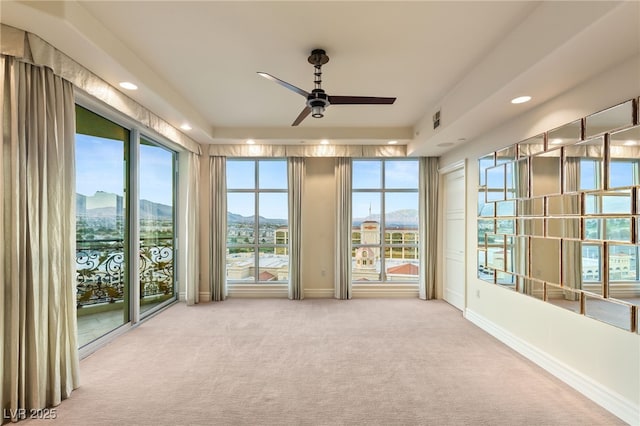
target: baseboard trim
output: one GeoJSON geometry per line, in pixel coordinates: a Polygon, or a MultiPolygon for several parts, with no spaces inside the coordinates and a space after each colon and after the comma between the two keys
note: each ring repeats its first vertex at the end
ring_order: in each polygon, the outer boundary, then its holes
{"type": "Polygon", "coordinates": [[[286,284],[280,285],[248,285],[243,284],[239,285],[228,285],[228,297],[245,298],[288,298],[288,287],[286,284]]]}
{"type": "Polygon", "coordinates": [[[463,316],[468,320],[550,373],[610,412],[631,425],[640,423],[640,406],[603,386],[589,377],[584,375],[499,326],[490,321],[481,315],[467,308],[463,316]]]}
{"type": "Polygon", "coordinates": [[[354,286],[352,289],[352,297],[355,298],[416,298],[419,296],[419,292],[417,288],[359,288],[354,286]]]}
{"type": "Polygon", "coordinates": [[[307,298],[334,298],[335,296],[335,290],[332,288],[328,288],[324,289],[304,289],[304,297],[307,298]]]}
{"type": "MultiPolygon", "coordinates": [[[[207,302],[211,301],[211,293],[209,292],[199,292],[199,302],[207,302]]],[[[181,302],[185,302],[186,300],[186,292],[180,292],[178,296],[178,300],[181,302]]]]}

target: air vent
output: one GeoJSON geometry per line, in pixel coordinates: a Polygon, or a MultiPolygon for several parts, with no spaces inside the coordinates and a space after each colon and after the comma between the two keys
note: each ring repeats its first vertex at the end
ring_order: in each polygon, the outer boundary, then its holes
{"type": "Polygon", "coordinates": [[[439,127],[440,123],[440,111],[437,111],[433,116],[433,129],[435,129],[439,127]]]}

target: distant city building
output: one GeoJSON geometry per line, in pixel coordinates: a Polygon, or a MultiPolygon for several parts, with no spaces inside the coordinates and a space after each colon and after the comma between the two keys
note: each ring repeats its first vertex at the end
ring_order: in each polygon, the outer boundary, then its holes
{"type": "MultiPolygon", "coordinates": [[[[380,250],[381,236],[380,223],[373,220],[367,220],[352,228],[352,243],[357,244],[364,244],[377,245],[377,247],[360,247],[354,248],[353,255],[354,262],[352,274],[353,281],[380,281],[380,250]]],[[[284,225],[273,230],[273,243],[281,246],[273,248],[273,254],[260,252],[259,262],[258,281],[263,282],[288,280],[288,253],[289,231],[288,226],[284,225]]],[[[390,281],[415,281],[419,274],[419,254],[416,247],[387,247],[385,256],[387,269],[386,278],[390,281]]],[[[254,257],[254,252],[248,253],[236,253],[227,255],[227,278],[232,281],[253,280],[256,275],[254,257]]],[[[407,228],[393,227],[383,232],[386,244],[418,244],[418,228],[407,228]]],[[[238,237],[243,235],[239,228],[230,231],[230,238],[238,237]]]]}

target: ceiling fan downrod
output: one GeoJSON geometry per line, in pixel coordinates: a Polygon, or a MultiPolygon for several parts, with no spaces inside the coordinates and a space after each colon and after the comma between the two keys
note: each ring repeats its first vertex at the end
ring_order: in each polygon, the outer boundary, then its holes
{"type": "Polygon", "coordinates": [[[307,105],[311,110],[312,117],[317,118],[323,118],[325,109],[330,105],[328,97],[321,86],[322,80],[321,78],[322,74],[321,66],[329,61],[329,58],[324,50],[320,49],[314,49],[308,58],[308,62],[314,65],[314,88],[307,98],[307,105]]]}

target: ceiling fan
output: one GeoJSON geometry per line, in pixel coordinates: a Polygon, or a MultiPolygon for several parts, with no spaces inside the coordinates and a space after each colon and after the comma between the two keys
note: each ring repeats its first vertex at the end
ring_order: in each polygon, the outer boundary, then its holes
{"type": "Polygon", "coordinates": [[[313,49],[307,61],[314,66],[315,70],[314,74],[315,78],[314,81],[315,87],[310,93],[282,80],[264,72],[258,72],[259,75],[279,84],[288,89],[305,97],[306,99],[306,105],[292,124],[292,126],[297,126],[310,114],[315,118],[322,118],[325,110],[330,104],[338,105],[393,104],[397,98],[393,97],[348,96],[332,96],[327,94],[321,87],[322,80],[321,79],[322,72],[320,68],[330,60],[323,49],[313,49]]]}

